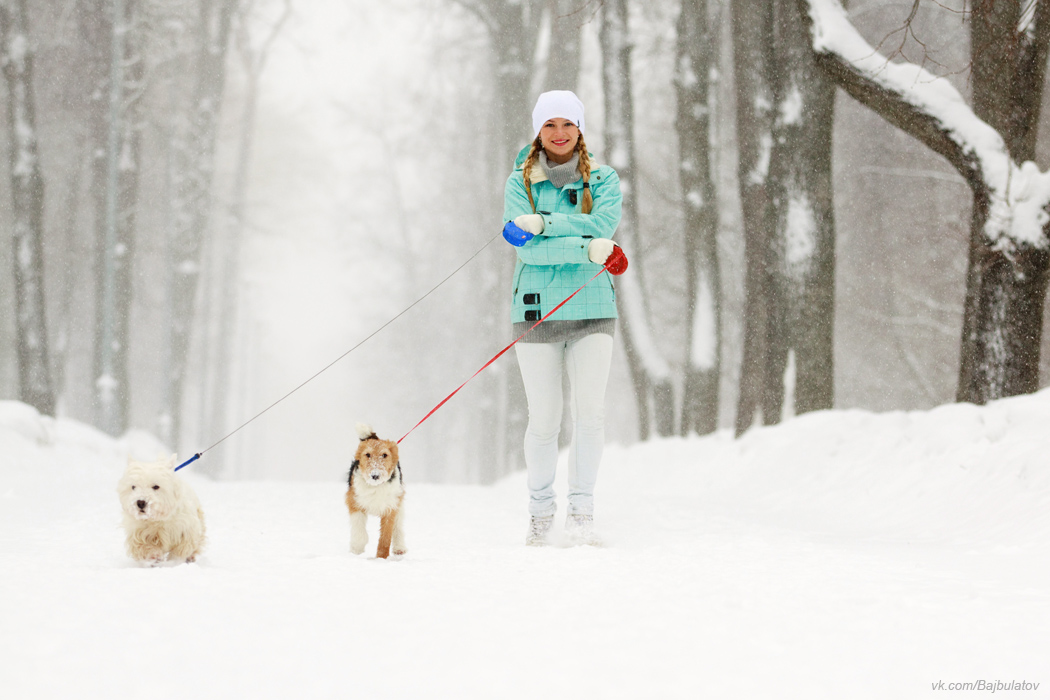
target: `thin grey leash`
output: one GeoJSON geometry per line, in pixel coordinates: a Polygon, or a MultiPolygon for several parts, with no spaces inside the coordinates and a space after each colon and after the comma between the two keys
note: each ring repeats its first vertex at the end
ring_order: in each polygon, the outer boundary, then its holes
{"type": "Polygon", "coordinates": [[[502,231],[494,236],[482,246],[471,256],[430,290],[358,343],[290,391],[210,446],[196,454],[190,459],[176,467],[175,472],[195,461],[207,452],[216,447],[227,439],[241,430],[312,381],[380,332],[430,295],[455,275],[475,258],[497,238],[501,236],[502,231]]]}

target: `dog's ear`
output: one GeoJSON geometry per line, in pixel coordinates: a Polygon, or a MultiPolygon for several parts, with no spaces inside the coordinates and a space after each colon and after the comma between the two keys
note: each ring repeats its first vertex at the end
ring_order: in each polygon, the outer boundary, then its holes
{"type": "Polygon", "coordinates": [[[351,465],[348,475],[347,479],[348,485],[352,485],[352,479],[354,471],[359,468],[359,460],[354,460],[351,465]]]}
{"type": "Polygon", "coordinates": [[[173,453],[167,460],[167,464],[173,471],[177,463],[177,453],[173,453]]]}

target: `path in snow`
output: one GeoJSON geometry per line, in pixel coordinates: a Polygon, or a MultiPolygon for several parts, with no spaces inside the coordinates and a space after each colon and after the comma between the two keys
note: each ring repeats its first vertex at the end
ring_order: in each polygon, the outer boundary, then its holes
{"type": "Polygon", "coordinates": [[[936,681],[1023,680],[1041,683],[1038,691],[1005,694],[1011,697],[1048,697],[1050,645],[1050,487],[1044,436],[1050,413],[1050,392],[984,406],[947,406],[929,412],[876,414],[856,411],[813,414],[733,440],[726,433],[703,439],[673,439],[607,449],[598,495],[598,522],[607,546],[526,548],[523,474],[487,488],[412,484],[411,444],[402,451],[408,487],[408,555],[401,560],[375,560],[375,527],[366,557],[349,555],[341,466],[333,462],[331,483],[220,483],[187,474],[205,505],[210,542],[198,565],[138,569],[124,556],[115,487],[126,451],[156,449],[144,436],[116,443],[72,422],[46,423],[21,404],[0,403],[0,693],[6,698],[699,698],[927,698],[936,681]]]}

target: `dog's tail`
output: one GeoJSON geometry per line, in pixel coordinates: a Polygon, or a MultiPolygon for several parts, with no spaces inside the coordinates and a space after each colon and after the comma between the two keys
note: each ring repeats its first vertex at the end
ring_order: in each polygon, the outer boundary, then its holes
{"type": "Polygon", "coordinates": [[[379,439],[371,426],[365,423],[357,423],[356,428],[360,441],[371,439],[379,439]]]}

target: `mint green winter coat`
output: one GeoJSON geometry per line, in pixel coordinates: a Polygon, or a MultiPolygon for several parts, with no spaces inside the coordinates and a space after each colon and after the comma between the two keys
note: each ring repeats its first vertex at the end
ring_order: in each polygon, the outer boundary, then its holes
{"type": "MultiPolygon", "coordinates": [[[[588,244],[592,238],[612,238],[620,221],[622,197],[617,173],[609,166],[592,166],[590,181],[593,204],[591,214],[581,214],[583,179],[557,189],[551,183],[538,162],[532,169],[531,182],[536,211],[544,216],[545,230],[520,247],[515,248],[518,257],[513,279],[512,322],[539,320],[591,278],[602,268],[588,259],[588,244]],[[577,205],[570,204],[570,193],[576,191],[577,205]]],[[[615,292],[610,274],[606,272],[590,283],[552,316],[550,320],[579,320],[617,317],[615,292]]],[[[526,146],[518,155],[514,170],[506,182],[504,221],[511,221],[519,215],[533,213],[524,184],[522,168],[530,147],[526,146]]]]}

